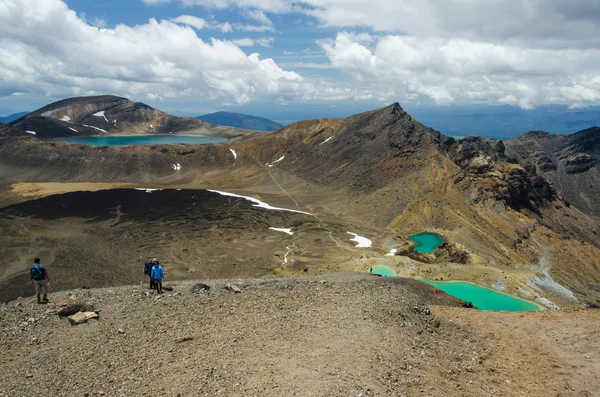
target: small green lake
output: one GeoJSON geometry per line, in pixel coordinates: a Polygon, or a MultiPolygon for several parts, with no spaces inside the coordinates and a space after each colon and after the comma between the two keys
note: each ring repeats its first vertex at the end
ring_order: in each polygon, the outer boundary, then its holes
{"type": "Polygon", "coordinates": [[[142,136],[104,136],[57,138],[61,142],[99,146],[126,146],[147,145],[170,144],[206,144],[226,142],[226,138],[189,136],[173,135],[146,135],[142,136]]]}
{"type": "Polygon", "coordinates": [[[369,270],[370,273],[373,274],[380,276],[389,277],[394,277],[397,275],[395,271],[389,267],[382,265],[376,265],[372,267],[369,270]]]}
{"type": "Polygon", "coordinates": [[[433,286],[452,296],[467,302],[471,302],[473,306],[481,310],[500,311],[516,312],[525,311],[535,311],[544,310],[544,307],[534,302],[491,289],[473,283],[462,281],[434,281],[419,277],[415,277],[415,279],[433,286]]]}
{"type": "Polygon", "coordinates": [[[415,242],[415,251],[422,253],[433,253],[438,246],[443,245],[444,241],[443,237],[437,234],[433,233],[423,232],[424,233],[415,234],[408,237],[410,241],[415,242]]]}

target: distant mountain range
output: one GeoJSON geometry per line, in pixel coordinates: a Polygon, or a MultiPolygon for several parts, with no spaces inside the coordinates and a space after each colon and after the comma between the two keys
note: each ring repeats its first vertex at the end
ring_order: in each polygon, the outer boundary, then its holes
{"type": "Polygon", "coordinates": [[[28,114],[30,112],[21,112],[19,113],[11,114],[11,115],[3,117],[0,117],[0,123],[9,123],[28,114]]]}
{"type": "Polygon", "coordinates": [[[5,136],[32,135],[42,138],[53,138],[60,137],[121,134],[159,134],[182,133],[201,136],[209,136],[230,138],[248,133],[248,130],[216,125],[191,117],[177,117],[162,111],[153,108],[141,102],[133,102],[125,98],[107,95],[99,96],[78,97],[65,99],[48,105],[33,112],[24,114],[0,127],[0,134],[5,136]]]}
{"type": "Polygon", "coordinates": [[[198,119],[215,124],[220,125],[253,130],[270,131],[274,131],[283,127],[283,125],[267,119],[259,117],[233,112],[220,111],[218,112],[196,117],[198,119]]]}
{"type": "Polygon", "coordinates": [[[460,106],[425,108],[413,108],[409,109],[411,115],[417,120],[450,136],[467,136],[472,135],[497,138],[498,139],[511,139],[529,131],[545,131],[558,135],[569,134],[600,125],[600,107],[594,107],[578,109],[569,109],[564,105],[544,105],[532,110],[525,110],[517,107],[505,105],[501,106],[460,106]]]}

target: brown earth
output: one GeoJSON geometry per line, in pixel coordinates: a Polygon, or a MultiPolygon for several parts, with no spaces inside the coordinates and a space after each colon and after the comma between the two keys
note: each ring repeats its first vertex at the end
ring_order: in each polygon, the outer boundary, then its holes
{"type": "Polygon", "coordinates": [[[209,280],[210,292],[191,293],[192,282],[169,282],[174,291],[159,296],[134,286],[105,289],[79,290],[50,293],[50,301],[93,303],[101,318],[76,327],[55,315],[60,307],[39,305],[28,298],[0,306],[0,346],[5,356],[0,374],[0,396],[54,395],[59,396],[87,395],[132,396],[153,395],[182,396],[212,395],[311,396],[596,396],[600,391],[600,383],[595,375],[600,369],[600,341],[599,337],[600,310],[524,313],[492,313],[454,307],[460,302],[422,283],[406,279],[385,279],[355,274],[336,274],[302,279],[248,280],[209,280]],[[222,289],[227,282],[237,282],[242,293],[232,293],[222,289]]]}

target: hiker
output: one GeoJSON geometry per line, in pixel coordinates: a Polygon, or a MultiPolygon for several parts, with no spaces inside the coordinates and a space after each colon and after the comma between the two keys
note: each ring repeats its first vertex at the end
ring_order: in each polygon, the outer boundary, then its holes
{"type": "Polygon", "coordinates": [[[154,259],[153,260],[153,266],[151,270],[151,277],[158,294],[162,294],[163,293],[162,288],[162,280],[164,277],[164,271],[163,269],[156,258],[154,259]]]}
{"type": "Polygon", "coordinates": [[[48,285],[49,279],[48,274],[46,269],[40,262],[40,258],[35,258],[34,263],[30,270],[30,282],[34,287],[36,292],[38,304],[44,303],[48,303],[47,295],[48,291],[49,283],[48,285]],[[40,292],[43,291],[43,300],[40,299],[40,292]]]}
{"type": "Polygon", "coordinates": [[[151,273],[152,267],[155,262],[159,262],[158,261],[155,257],[152,261],[148,261],[144,263],[144,274],[148,276],[150,281],[150,289],[154,289],[154,285],[151,273]]]}

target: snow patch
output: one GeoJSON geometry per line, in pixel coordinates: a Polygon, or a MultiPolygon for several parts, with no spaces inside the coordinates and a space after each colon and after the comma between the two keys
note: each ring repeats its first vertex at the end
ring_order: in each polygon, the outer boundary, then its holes
{"type": "Polygon", "coordinates": [[[36,132],[28,130],[27,129],[26,133],[34,135],[37,135],[36,132]]]}
{"type": "Polygon", "coordinates": [[[335,136],[332,136],[328,138],[324,141],[319,144],[319,145],[323,145],[324,144],[333,138],[335,136]]]}
{"type": "Polygon", "coordinates": [[[77,133],[79,132],[75,129],[71,127],[68,127],[69,129],[77,133]]]}
{"type": "Polygon", "coordinates": [[[290,228],[279,228],[269,227],[270,230],[273,230],[289,234],[289,235],[293,235],[294,234],[291,230],[290,228]]]}
{"type": "Polygon", "coordinates": [[[152,124],[150,124],[150,128],[154,128],[152,124]]]}
{"type": "Polygon", "coordinates": [[[282,157],[276,160],[269,164],[269,163],[264,164],[269,167],[273,167],[273,165],[281,161],[285,158],[285,155],[282,156],[282,157]]]}
{"type": "Polygon", "coordinates": [[[236,151],[230,148],[229,150],[230,150],[234,157],[234,159],[237,159],[237,155],[236,151]]]}
{"type": "Polygon", "coordinates": [[[347,233],[354,236],[354,238],[350,239],[350,241],[354,241],[358,243],[355,247],[360,248],[370,248],[372,245],[372,241],[367,238],[360,236],[355,233],[354,233],[347,231],[347,233]]]}
{"type": "Polygon", "coordinates": [[[207,190],[210,192],[217,193],[224,196],[234,197],[241,198],[248,200],[256,204],[252,206],[272,210],[286,211],[289,212],[299,213],[307,215],[314,215],[310,213],[297,210],[282,208],[278,207],[274,207],[257,199],[251,197],[243,196],[231,193],[214,190],[207,190]]]}
{"type": "Polygon", "coordinates": [[[153,191],[162,190],[162,189],[145,188],[135,188],[135,190],[144,191],[147,193],[152,193],[153,191]]]}
{"type": "Polygon", "coordinates": [[[65,117],[64,115],[61,119],[60,117],[60,120],[66,122],[71,122],[71,118],[70,117],[65,115],[65,117]]]}
{"type": "Polygon", "coordinates": [[[181,166],[178,162],[177,164],[173,164],[172,167],[174,170],[179,171],[181,170],[181,166]]]}
{"type": "Polygon", "coordinates": [[[105,111],[100,111],[93,114],[93,116],[99,117],[103,117],[107,123],[108,122],[110,121],[106,118],[105,114],[105,111]]]}
{"type": "Polygon", "coordinates": [[[103,132],[103,133],[107,133],[107,131],[97,127],[89,125],[81,124],[85,127],[90,128],[103,132]]]}
{"type": "Polygon", "coordinates": [[[286,247],[287,251],[284,256],[284,263],[288,263],[288,261],[287,257],[290,252],[291,251],[289,247],[286,247]]]}
{"type": "Polygon", "coordinates": [[[396,252],[397,254],[397,250],[396,248],[392,248],[389,253],[384,256],[395,256],[396,252]]]}

